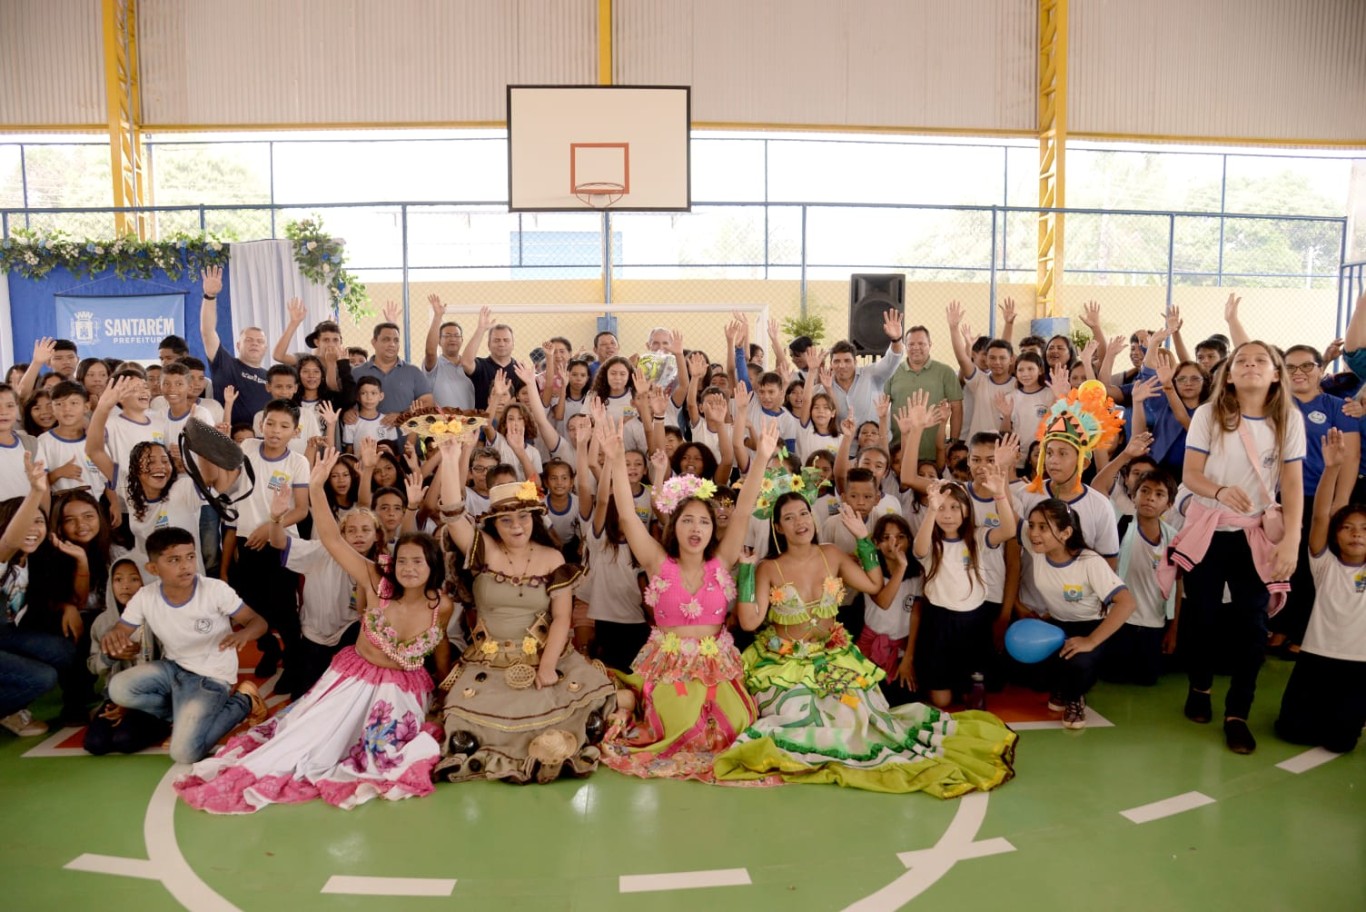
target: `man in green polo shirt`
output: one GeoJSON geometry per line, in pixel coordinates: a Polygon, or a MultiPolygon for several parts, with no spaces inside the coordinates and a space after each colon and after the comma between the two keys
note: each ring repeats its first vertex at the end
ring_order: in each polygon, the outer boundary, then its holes
{"type": "MultiPolygon", "coordinates": [[[[955,371],[946,364],[930,360],[931,340],[929,330],[923,326],[913,326],[905,334],[906,357],[886,383],[884,389],[891,401],[892,415],[905,404],[913,393],[925,389],[932,404],[948,401],[950,408],[950,436],[956,438],[962,430],[962,389],[955,371]]],[[[920,439],[918,459],[933,460],[942,467],[944,455],[944,438],[936,429],[927,429],[920,439]]],[[[893,442],[899,435],[899,429],[894,420],[892,424],[893,442]]]]}

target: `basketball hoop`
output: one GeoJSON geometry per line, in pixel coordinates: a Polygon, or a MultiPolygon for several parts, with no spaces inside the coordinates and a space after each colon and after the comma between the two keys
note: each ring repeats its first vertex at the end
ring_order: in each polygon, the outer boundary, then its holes
{"type": "Polygon", "coordinates": [[[626,189],[624,185],[616,182],[585,182],[574,184],[574,194],[579,200],[589,206],[596,209],[605,209],[615,204],[624,196],[626,189]]]}

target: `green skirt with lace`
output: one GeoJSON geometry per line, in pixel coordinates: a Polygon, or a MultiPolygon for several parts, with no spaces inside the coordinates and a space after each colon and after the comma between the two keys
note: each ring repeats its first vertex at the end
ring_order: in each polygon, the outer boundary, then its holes
{"type": "Polygon", "coordinates": [[[828,783],[889,793],[924,791],[941,798],[957,797],[971,791],[992,789],[1014,777],[1013,760],[1017,735],[991,713],[970,711],[951,715],[921,703],[890,707],[877,685],[885,673],[852,646],[844,629],[838,624],[824,643],[796,642],[778,637],[770,627],[760,631],[754,643],[743,654],[746,687],[754,696],[761,715],[713,764],[719,781],[761,780],[776,776],[791,783],[828,783]]]}

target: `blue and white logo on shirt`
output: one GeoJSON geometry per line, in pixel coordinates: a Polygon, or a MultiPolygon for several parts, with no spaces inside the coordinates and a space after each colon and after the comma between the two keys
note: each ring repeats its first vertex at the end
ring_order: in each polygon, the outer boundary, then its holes
{"type": "Polygon", "coordinates": [[[1317,410],[1312,410],[1305,415],[1306,419],[1312,423],[1321,425],[1327,422],[1327,416],[1324,412],[1317,410]]]}
{"type": "Polygon", "coordinates": [[[1063,584],[1063,597],[1066,602],[1081,602],[1084,596],[1084,588],[1078,585],[1063,584]]]}

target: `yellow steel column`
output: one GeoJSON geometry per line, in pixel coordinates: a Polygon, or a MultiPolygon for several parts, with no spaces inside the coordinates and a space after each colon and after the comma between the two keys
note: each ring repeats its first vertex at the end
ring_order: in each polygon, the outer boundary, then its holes
{"type": "Polygon", "coordinates": [[[612,44],[613,36],[612,30],[613,6],[612,0],[598,0],[598,14],[597,18],[598,32],[598,63],[597,67],[598,75],[598,85],[613,85],[613,48],[612,44]]]}
{"type": "MultiPolygon", "coordinates": [[[[102,0],[106,92],[114,207],[135,207],[147,204],[146,179],[143,168],[144,150],[140,126],[141,116],[136,33],[136,0],[102,0]]],[[[115,225],[117,234],[135,234],[141,238],[147,237],[149,220],[145,214],[115,213],[115,225]]]]}
{"type": "MultiPolygon", "coordinates": [[[[1040,146],[1039,203],[1040,208],[1062,208],[1065,204],[1065,151],[1066,137],[1068,0],[1039,0],[1039,92],[1038,125],[1040,146]]],[[[1038,222],[1038,263],[1035,317],[1041,319],[1058,315],[1058,292],[1063,272],[1064,218],[1061,214],[1041,213],[1038,222]]]]}

